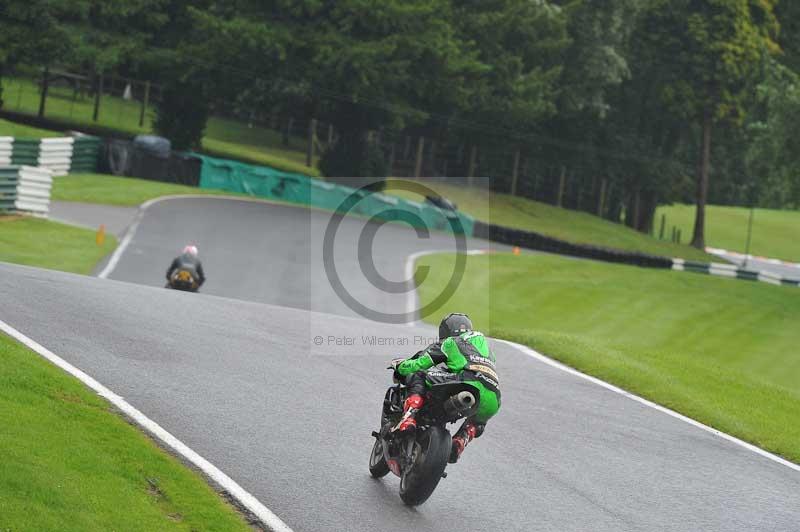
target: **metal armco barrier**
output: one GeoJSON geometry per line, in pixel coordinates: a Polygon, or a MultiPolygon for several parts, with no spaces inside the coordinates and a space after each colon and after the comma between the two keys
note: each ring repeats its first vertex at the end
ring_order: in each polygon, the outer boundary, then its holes
{"type": "Polygon", "coordinates": [[[585,244],[579,244],[565,241],[533,232],[499,226],[476,221],[475,226],[474,236],[500,243],[535,250],[590,259],[607,262],[628,264],[637,266],[668,269],[672,267],[673,263],[672,259],[651,255],[585,244]]]}
{"type": "Polygon", "coordinates": [[[0,166],[6,166],[11,165],[11,161],[13,150],[13,137],[0,137],[0,166]]]}
{"type": "Polygon", "coordinates": [[[5,166],[0,165],[0,212],[13,211],[16,198],[16,190],[19,177],[17,167],[5,166]]]}
{"type": "Polygon", "coordinates": [[[98,166],[98,157],[100,152],[101,140],[95,137],[81,135],[74,137],[47,138],[41,139],[23,139],[7,137],[0,137],[0,165],[33,166],[51,169],[55,176],[65,175],[68,173],[95,172],[98,166]]]}
{"type": "Polygon", "coordinates": [[[764,282],[775,285],[800,286],[800,280],[785,278],[779,275],[768,272],[762,272],[743,269],[731,264],[713,263],[704,263],[675,258],[677,259],[672,259],[672,270],[684,271],[754,281],[764,282]]]}
{"type": "Polygon", "coordinates": [[[69,137],[64,138],[46,138],[41,140],[39,147],[39,151],[38,160],[36,166],[52,170],[53,174],[59,176],[69,173],[73,151],[74,138],[69,137]]]}
{"type": "Polygon", "coordinates": [[[72,156],[70,166],[69,173],[92,173],[98,170],[102,145],[102,139],[93,136],[81,135],[74,138],[72,156]]]}
{"type": "Polygon", "coordinates": [[[22,165],[24,166],[8,166],[0,167],[0,210],[25,212],[44,217],[48,216],[53,174],[50,169],[22,165]]]}

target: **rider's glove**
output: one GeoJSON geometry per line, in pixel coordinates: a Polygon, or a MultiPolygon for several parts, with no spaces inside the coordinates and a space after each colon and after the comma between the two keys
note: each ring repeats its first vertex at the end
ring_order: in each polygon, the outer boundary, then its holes
{"type": "Polygon", "coordinates": [[[398,368],[401,363],[405,361],[405,358],[397,358],[392,360],[387,368],[393,370],[393,379],[397,382],[404,382],[404,377],[398,373],[398,368]]]}

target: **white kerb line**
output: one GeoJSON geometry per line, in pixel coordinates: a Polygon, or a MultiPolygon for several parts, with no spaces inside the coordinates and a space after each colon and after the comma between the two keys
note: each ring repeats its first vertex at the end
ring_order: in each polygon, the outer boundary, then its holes
{"type": "Polygon", "coordinates": [[[141,427],[200,470],[257,517],[261,522],[275,532],[292,532],[291,528],[252,495],[219,469],[115,393],[84,372],[69,363],[41,345],[4,322],[0,319],[0,330],[17,340],[80,381],[116,407],[141,427]]]}

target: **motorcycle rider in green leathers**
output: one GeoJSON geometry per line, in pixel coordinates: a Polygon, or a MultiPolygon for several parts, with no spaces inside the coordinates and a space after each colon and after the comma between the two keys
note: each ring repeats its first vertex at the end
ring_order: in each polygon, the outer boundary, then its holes
{"type": "Polygon", "coordinates": [[[424,406],[427,385],[455,381],[470,383],[480,392],[478,411],[466,420],[453,438],[449,462],[455,464],[468,443],[482,434],[488,420],[497,413],[500,407],[499,381],[494,357],[483,334],[474,330],[470,319],[465,314],[451,313],[442,320],[439,327],[439,341],[407,359],[393,362],[394,369],[407,386],[408,395],[404,403],[404,415],[393,431],[416,430],[415,414],[424,406]]]}

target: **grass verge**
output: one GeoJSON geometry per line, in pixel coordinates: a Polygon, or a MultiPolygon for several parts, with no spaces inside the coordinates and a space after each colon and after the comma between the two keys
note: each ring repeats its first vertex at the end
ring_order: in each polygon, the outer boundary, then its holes
{"type": "Polygon", "coordinates": [[[218,194],[240,196],[246,195],[210,189],[204,189],[183,185],[134,178],[113,176],[101,174],[73,174],[55,178],[51,194],[52,200],[70,201],[125,206],[137,206],[146,201],[160,196],[182,194],[205,195],[218,194]]]}
{"type": "MultiPolygon", "coordinates": [[[[669,257],[676,257],[707,262],[718,259],[692,247],[661,240],[587,213],[560,208],[524,198],[503,194],[488,193],[484,190],[425,182],[426,186],[457,203],[460,210],[482,221],[507,227],[532,231],[571,242],[590,244],[669,257]]],[[[417,194],[396,192],[400,195],[419,201],[417,194]]]]}
{"type": "MultiPolygon", "coordinates": [[[[288,146],[284,145],[281,134],[270,129],[225,118],[211,116],[208,122],[203,143],[204,149],[217,156],[250,161],[275,167],[282,170],[317,175],[317,169],[305,167],[305,138],[290,136],[288,146]]],[[[83,127],[100,127],[127,135],[151,133],[154,111],[152,105],[146,110],[143,125],[139,126],[141,102],[107,95],[101,96],[98,122],[93,121],[94,98],[87,94],[76,94],[71,88],[55,85],[50,87],[44,117],[64,124],[65,129],[79,129],[83,127]]],[[[31,81],[21,78],[4,78],[4,95],[7,110],[33,115],[38,113],[40,96],[38,86],[31,81]]],[[[0,122],[0,136],[10,135],[0,122]]]]}
{"type": "MultiPolygon", "coordinates": [[[[425,319],[432,323],[449,311],[469,312],[478,328],[492,335],[526,344],[564,363],[800,463],[800,359],[796,350],[800,342],[800,293],[796,287],[783,287],[687,273],[653,270],[542,255],[498,255],[470,257],[463,282],[451,301],[425,319]]],[[[454,264],[452,254],[423,257],[418,264],[432,266],[429,278],[420,286],[421,304],[428,304],[447,283],[454,264]]]]}
{"type": "Polygon", "coordinates": [[[117,242],[113,235],[107,234],[103,246],[98,246],[95,239],[95,232],[90,230],[36,218],[19,216],[0,216],[0,261],[33,266],[82,274],[90,274],[96,264],[116,247],[117,242]]]}
{"type": "Polygon", "coordinates": [[[60,136],[58,132],[37,128],[9,121],[4,119],[0,119],[0,136],[6,136],[24,138],[42,138],[55,137],[60,136]]]}
{"type": "MultiPolygon", "coordinates": [[[[61,530],[65,528],[90,531],[121,530],[250,530],[242,518],[211,489],[202,477],[159,448],[141,432],[110,411],[110,405],[79,383],[5,335],[0,334],[0,426],[5,428],[0,431],[0,526],[3,530],[61,530]]],[[[108,234],[104,246],[96,246],[94,231],[29,217],[0,216],[0,260],[84,274],[90,273],[97,261],[116,246],[115,238],[108,234]]]]}
{"type": "MultiPolygon", "coordinates": [[[[800,211],[790,210],[755,209],[750,250],[752,254],[796,262],[800,262],[800,244],[797,239],[800,234],[800,211]]],[[[744,253],[746,248],[747,232],[750,210],[743,207],[707,206],[706,219],[706,245],[744,253]]],[[[685,235],[691,235],[696,210],[694,205],[678,204],[657,209],[656,220],[660,225],[661,215],[666,215],[666,225],[668,229],[674,226],[680,228],[685,235]]]]}
{"type": "Polygon", "coordinates": [[[139,531],[168,530],[249,530],[241,516],[218,496],[202,477],[159,448],[146,436],[112,411],[109,404],[78,382],[10,338],[0,333],[0,440],[3,458],[0,462],[0,526],[4,530],[71,530],[94,531],[120,530],[139,531]]]}

